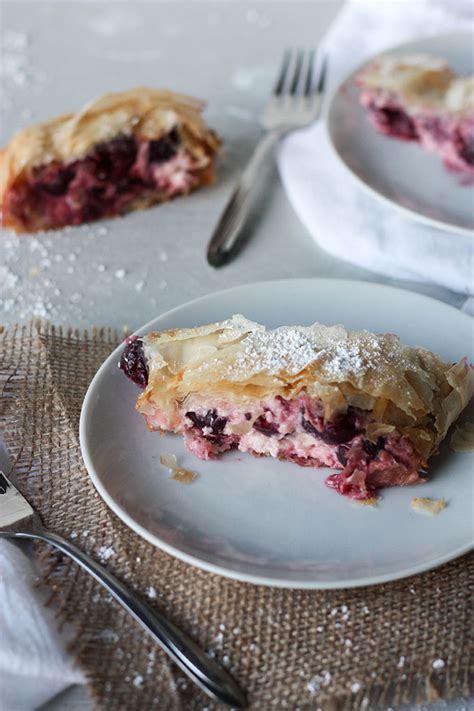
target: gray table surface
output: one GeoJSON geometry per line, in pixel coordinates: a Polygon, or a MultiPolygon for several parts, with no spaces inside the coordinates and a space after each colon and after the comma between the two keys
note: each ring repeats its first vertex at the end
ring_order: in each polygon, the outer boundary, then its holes
{"type": "MultiPolygon", "coordinates": [[[[160,313],[200,295],[234,285],[275,278],[324,276],[379,281],[419,291],[460,307],[465,297],[434,286],[389,280],[332,257],[317,246],[288,203],[273,164],[267,169],[265,196],[258,204],[251,228],[254,236],[237,261],[217,271],[206,265],[205,246],[235,180],[259,136],[258,115],[271,88],[285,46],[314,47],[341,6],[341,1],[285,2],[129,2],[3,1],[0,15],[1,144],[20,127],[71,110],[104,93],[141,85],[168,87],[207,99],[206,119],[225,139],[218,184],[183,199],[119,219],[32,237],[3,234],[0,261],[0,320],[7,324],[39,316],[58,324],[89,328],[93,324],[133,330],[160,313]]],[[[46,707],[50,710],[90,708],[83,688],[66,692],[46,707]]],[[[461,702],[452,708],[462,708],[467,703],[461,702]]]]}

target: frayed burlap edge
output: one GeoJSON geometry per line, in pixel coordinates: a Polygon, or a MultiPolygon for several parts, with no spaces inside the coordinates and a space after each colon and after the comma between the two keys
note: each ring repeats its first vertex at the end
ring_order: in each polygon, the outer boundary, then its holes
{"type": "MultiPolygon", "coordinates": [[[[466,556],[435,571],[394,583],[347,591],[287,591],[243,584],[194,569],[158,550],[131,532],[109,511],[95,491],[83,466],[78,441],[78,420],[85,391],[96,370],[119,341],[111,329],[92,329],[88,334],[37,322],[0,333],[0,356],[2,395],[0,415],[16,481],[49,528],[69,537],[174,620],[235,675],[249,692],[254,710],[281,708],[359,710],[463,697],[474,694],[472,592],[474,588],[474,555],[466,556]]],[[[210,709],[218,707],[196,690],[92,578],[47,546],[38,547],[43,584],[50,590],[49,603],[57,609],[58,624],[73,622],[78,628],[71,650],[86,674],[96,706],[112,711],[123,709],[210,709]]]]}

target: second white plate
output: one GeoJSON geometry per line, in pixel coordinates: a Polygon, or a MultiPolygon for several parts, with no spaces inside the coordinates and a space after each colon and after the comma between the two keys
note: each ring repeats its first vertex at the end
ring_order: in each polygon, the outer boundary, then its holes
{"type": "MultiPolygon", "coordinates": [[[[155,545],[189,563],[226,576],[253,583],[296,588],[330,588],[366,585],[395,579],[435,567],[467,551],[473,543],[473,455],[448,452],[446,445],[432,463],[430,482],[424,486],[387,489],[376,509],[353,503],[323,485],[329,470],[313,469],[233,452],[216,461],[201,462],[185,450],[180,436],[152,434],[134,408],[139,389],[117,368],[121,347],[110,356],[95,376],[84,401],[80,429],[82,453],[90,476],[103,499],[127,525],[155,545]],[[160,463],[161,453],[176,453],[180,464],[200,474],[188,487],[172,480],[160,463]],[[413,495],[447,499],[448,507],[434,518],[417,514],[409,507],[413,495]]],[[[302,279],[252,284],[209,295],[164,314],[140,329],[138,333],[213,322],[239,312],[272,328],[280,324],[343,323],[349,328],[396,332],[407,344],[426,346],[450,361],[466,355],[473,360],[472,323],[470,317],[440,302],[410,292],[362,282],[302,279]]]]}
{"type": "MultiPolygon", "coordinates": [[[[360,68],[343,81],[332,97],[327,112],[327,127],[330,140],[338,157],[363,188],[378,198],[422,221],[448,230],[471,233],[474,226],[474,198],[472,184],[462,174],[449,171],[438,156],[427,152],[416,143],[403,141],[381,135],[368,123],[366,109],[360,106],[358,99],[359,91],[354,85],[354,76],[360,68]]],[[[398,46],[383,53],[396,55],[428,53],[445,58],[453,69],[462,76],[474,73],[471,33],[426,38],[398,46]]]]}

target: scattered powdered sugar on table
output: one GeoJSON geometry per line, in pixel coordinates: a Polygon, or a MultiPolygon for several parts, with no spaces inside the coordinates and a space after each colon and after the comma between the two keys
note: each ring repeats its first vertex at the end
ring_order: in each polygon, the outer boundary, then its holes
{"type": "Polygon", "coordinates": [[[271,26],[272,22],[272,18],[260,9],[251,8],[246,11],[245,18],[248,23],[253,24],[262,29],[265,29],[271,26]]]}
{"type": "Polygon", "coordinates": [[[259,85],[266,86],[269,80],[271,81],[272,72],[266,67],[261,66],[251,67],[246,67],[242,66],[235,69],[231,77],[231,83],[233,87],[241,91],[247,91],[255,89],[259,85]]]}
{"type": "Polygon", "coordinates": [[[229,104],[224,107],[225,112],[229,115],[244,121],[252,122],[256,122],[256,116],[252,112],[247,109],[243,108],[239,106],[229,104]]]}
{"type": "Polygon", "coordinates": [[[318,674],[312,677],[307,684],[307,690],[313,695],[317,693],[320,689],[328,686],[331,682],[332,676],[330,672],[325,669],[318,674]]]}
{"type": "Polygon", "coordinates": [[[147,595],[150,600],[155,600],[157,597],[157,593],[156,589],[152,586],[150,586],[147,590],[147,595]]]}
{"type": "Polygon", "coordinates": [[[140,13],[135,12],[123,5],[120,7],[114,6],[108,7],[92,17],[91,24],[91,29],[97,34],[106,37],[112,37],[123,32],[127,33],[140,25],[140,13]]]}
{"type": "Polygon", "coordinates": [[[110,546],[102,546],[98,551],[98,556],[101,562],[105,562],[109,560],[115,553],[114,549],[110,546]]]}
{"type": "MultiPolygon", "coordinates": [[[[0,34],[0,102],[3,109],[13,107],[13,95],[18,91],[38,92],[46,80],[46,76],[32,65],[30,54],[30,38],[25,32],[17,30],[4,28],[0,34]]],[[[30,122],[33,114],[30,108],[26,108],[16,113],[16,122],[30,122]]]]}
{"type": "Polygon", "coordinates": [[[5,289],[11,289],[15,287],[18,282],[19,278],[17,274],[13,273],[6,265],[0,265],[0,282],[5,289]]]}
{"type": "Polygon", "coordinates": [[[108,642],[116,643],[120,640],[120,636],[114,630],[106,628],[101,631],[96,635],[95,639],[101,639],[108,642]]]}
{"type": "Polygon", "coordinates": [[[133,680],[133,684],[136,688],[140,688],[143,684],[144,680],[143,676],[139,674],[136,674],[133,680]]]}
{"type": "Polygon", "coordinates": [[[148,653],[147,657],[147,661],[146,674],[148,675],[152,672],[155,662],[156,656],[156,652],[157,651],[153,650],[148,653]]]}
{"type": "MultiPolygon", "coordinates": [[[[38,318],[45,319],[60,325],[82,322],[86,327],[90,326],[90,315],[99,299],[118,286],[125,291],[133,290],[133,294],[142,296],[148,284],[149,269],[140,265],[136,270],[127,269],[110,255],[108,235],[111,229],[105,225],[92,223],[74,227],[67,227],[53,231],[19,236],[9,230],[2,230],[2,256],[0,260],[0,312],[4,314],[4,324],[38,318]],[[83,282],[88,285],[86,289],[78,288],[83,282]],[[105,263],[104,257],[111,260],[109,264],[105,263]]],[[[147,300],[154,307],[156,303],[154,297],[147,300]]],[[[160,258],[160,262],[165,270],[166,262],[160,258]]],[[[166,289],[167,284],[163,283],[159,288],[166,289]]]]}
{"type": "Polygon", "coordinates": [[[29,60],[28,51],[29,40],[26,33],[14,30],[4,30],[0,36],[0,51],[2,58],[0,65],[0,76],[2,83],[9,82],[16,86],[23,87],[28,81],[31,69],[29,60]]]}

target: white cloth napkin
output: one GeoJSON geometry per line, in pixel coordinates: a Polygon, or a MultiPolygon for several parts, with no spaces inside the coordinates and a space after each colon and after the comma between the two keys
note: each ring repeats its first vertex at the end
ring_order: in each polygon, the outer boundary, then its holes
{"type": "MultiPolygon", "coordinates": [[[[365,193],[347,174],[334,155],[325,132],[325,127],[321,121],[308,129],[291,134],[282,143],[278,156],[280,174],[289,198],[300,218],[320,246],[335,256],[387,276],[437,284],[470,296],[474,294],[473,271],[473,238],[468,235],[455,235],[423,224],[404,216],[365,193]]],[[[395,2],[352,0],[342,9],[330,29],[323,43],[329,57],[329,90],[336,85],[355,67],[375,54],[392,46],[415,38],[461,30],[474,30],[474,22],[472,0],[416,0],[395,2]]]]}
{"type": "Polygon", "coordinates": [[[44,607],[41,593],[34,588],[35,574],[31,561],[19,547],[5,540],[0,541],[0,711],[32,711],[72,684],[84,683],[84,674],[78,669],[74,669],[64,649],[64,640],[57,631],[53,611],[44,607]]]}

